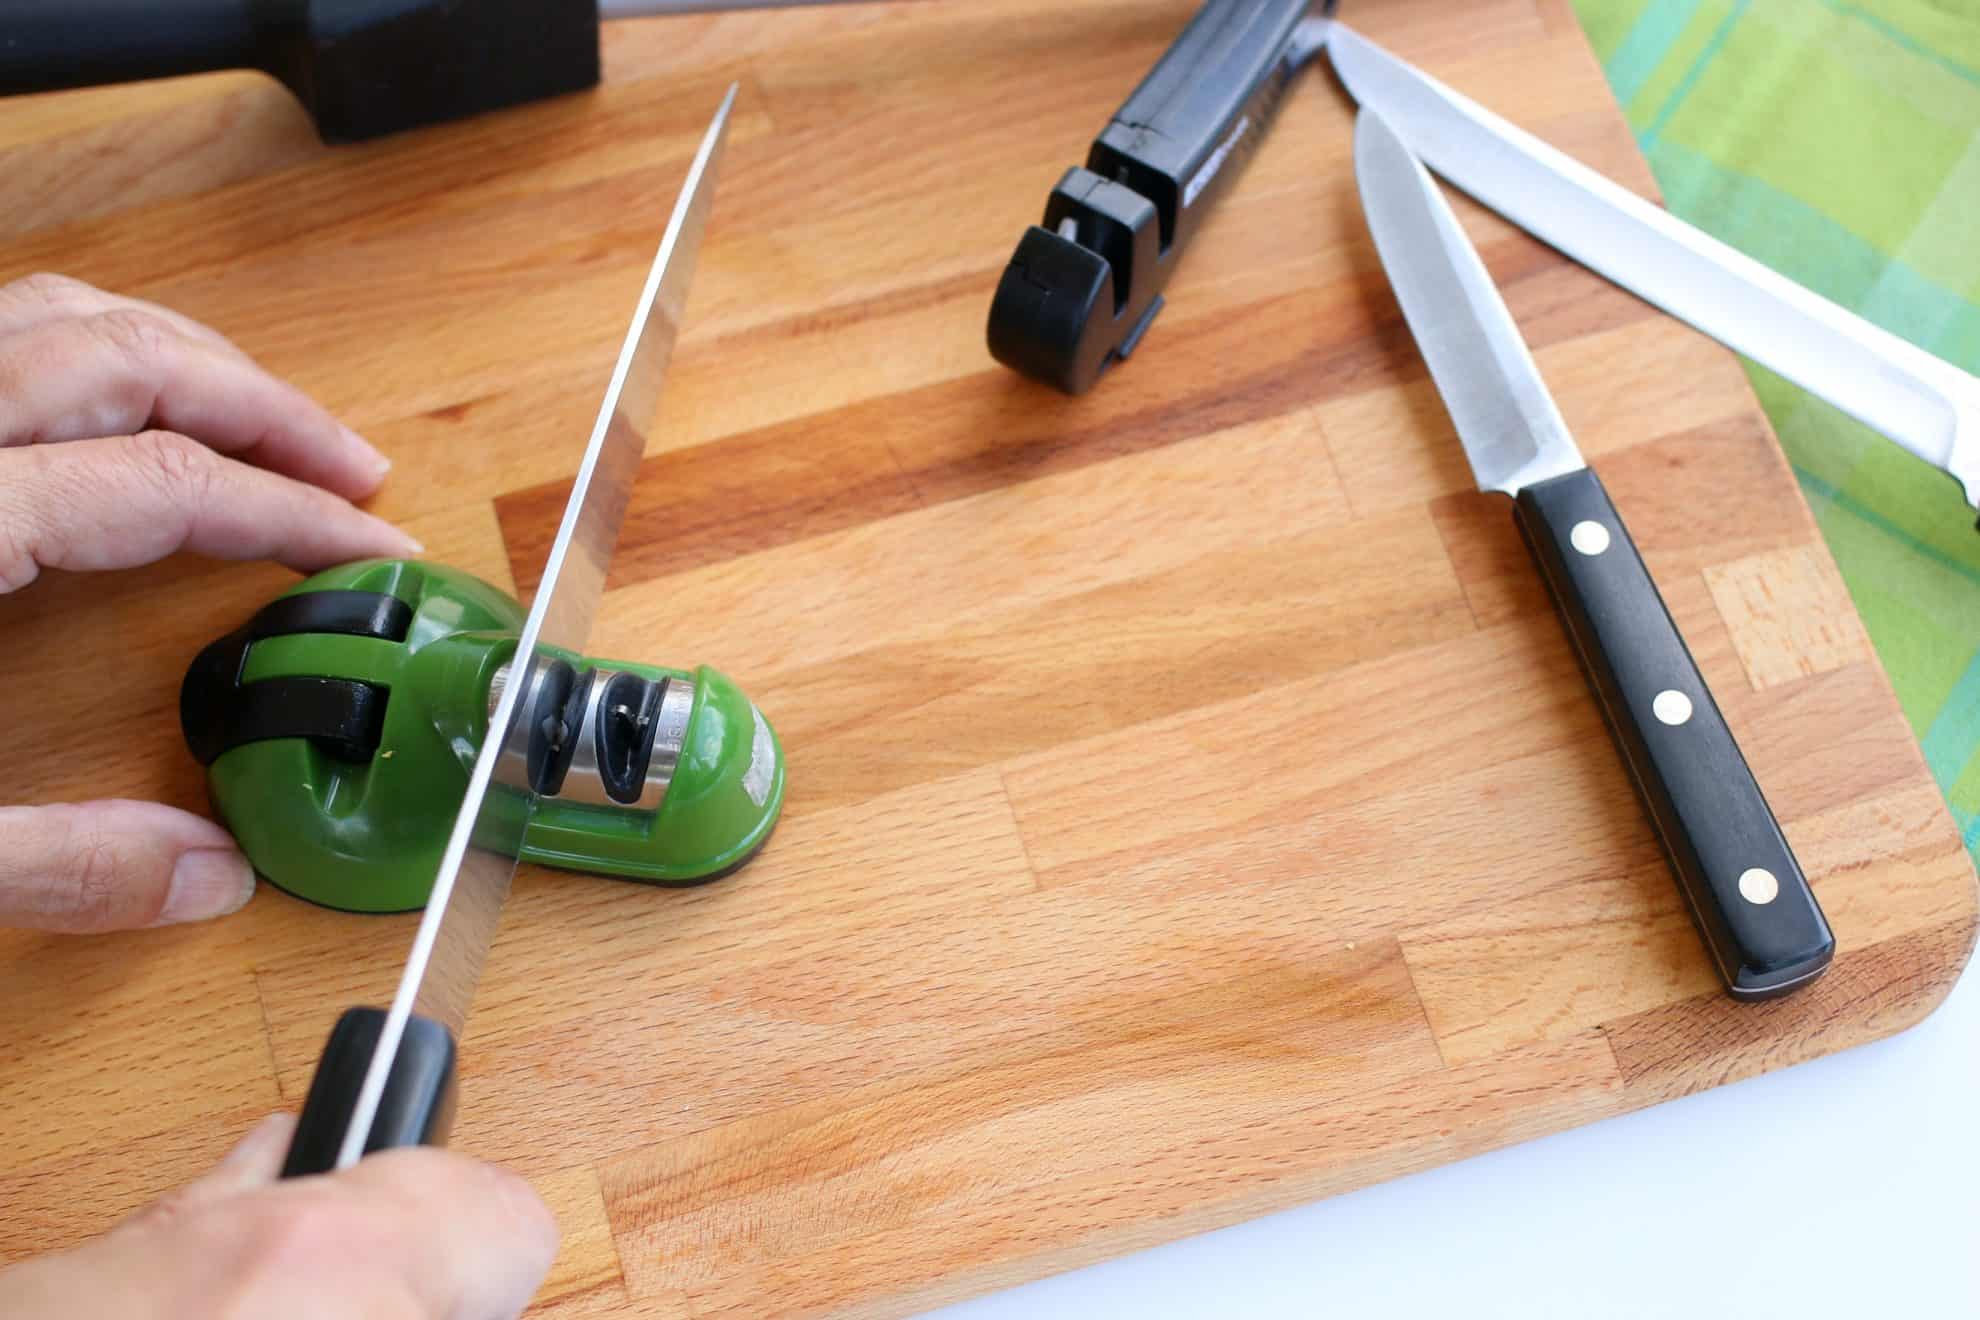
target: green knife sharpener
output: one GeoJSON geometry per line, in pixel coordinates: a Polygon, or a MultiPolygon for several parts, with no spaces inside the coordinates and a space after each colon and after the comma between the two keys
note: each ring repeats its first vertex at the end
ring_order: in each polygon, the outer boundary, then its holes
{"type": "MultiPolygon", "coordinates": [[[[181,723],[188,745],[206,769],[212,802],[258,872],[276,886],[328,907],[369,913],[420,909],[429,895],[464,789],[513,657],[526,612],[511,596],[472,575],[422,562],[374,559],[333,568],[298,584],[195,658],[181,689],[181,723]]],[[[515,804],[510,826],[522,818],[532,783],[541,796],[520,840],[477,839],[525,861],[667,885],[689,885],[720,878],[749,860],[768,838],[782,807],[786,771],[777,737],[757,707],[721,673],[591,659],[547,647],[518,708],[516,745],[499,760],[490,793],[515,804]]]]}

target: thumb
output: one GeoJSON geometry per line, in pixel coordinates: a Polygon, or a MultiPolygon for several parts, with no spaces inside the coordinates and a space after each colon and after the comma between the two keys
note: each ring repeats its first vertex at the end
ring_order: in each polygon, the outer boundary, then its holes
{"type": "Polygon", "coordinates": [[[253,894],[255,875],[224,829],[200,817],[154,803],[108,800],[75,804],[0,807],[0,925],[69,932],[94,933],[208,919],[238,910],[253,894]]]}
{"type": "Polygon", "coordinates": [[[327,1176],[364,1207],[364,1218],[383,1230],[364,1255],[373,1269],[424,1305],[413,1313],[441,1317],[509,1318],[522,1314],[547,1273],[560,1245],[557,1221],[527,1181],[505,1169],[434,1147],[385,1150],[362,1158],[353,1167],[327,1176]]]}

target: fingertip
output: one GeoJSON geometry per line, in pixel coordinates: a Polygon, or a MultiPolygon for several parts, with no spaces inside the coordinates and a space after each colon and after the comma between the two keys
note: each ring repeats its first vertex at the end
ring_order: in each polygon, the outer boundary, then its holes
{"type": "Polygon", "coordinates": [[[164,903],[153,925],[161,926],[213,919],[236,912],[252,898],[256,882],[254,872],[245,856],[231,847],[191,849],[181,854],[174,865],[164,903]]]}
{"type": "Polygon", "coordinates": [[[289,468],[291,473],[351,500],[365,499],[377,493],[392,467],[391,459],[352,428],[330,419],[335,442],[323,447],[323,458],[313,472],[300,465],[289,468]]]}
{"type": "Polygon", "coordinates": [[[277,1112],[264,1116],[224,1157],[218,1168],[247,1182],[265,1182],[273,1179],[281,1166],[297,1124],[297,1115],[287,1112],[277,1112]]]}
{"type": "Polygon", "coordinates": [[[298,540],[277,548],[277,557],[288,566],[302,572],[312,572],[338,564],[363,559],[409,559],[425,555],[425,545],[396,525],[331,496],[315,505],[327,514],[327,522],[318,525],[326,534],[298,540]]]}
{"type": "Polygon", "coordinates": [[[534,1236],[545,1269],[554,1259],[561,1240],[561,1228],[556,1216],[531,1183],[521,1176],[506,1169],[492,1165],[504,1185],[503,1195],[507,1198],[523,1232],[534,1236]]]}
{"type": "Polygon", "coordinates": [[[366,514],[367,518],[374,524],[382,544],[389,545],[389,557],[408,558],[424,555],[426,547],[422,542],[397,526],[373,515],[366,514]]]}
{"type": "Polygon", "coordinates": [[[555,1255],[561,1238],[561,1230],[555,1215],[532,1184],[524,1177],[501,1165],[476,1161],[475,1166],[490,1185],[491,1200],[498,1204],[513,1228],[516,1249],[536,1249],[543,1269],[547,1269],[555,1255]]]}
{"type": "Polygon", "coordinates": [[[346,426],[342,428],[345,440],[359,455],[374,489],[381,483],[392,468],[392,460],[353,429],[346,426]]]}

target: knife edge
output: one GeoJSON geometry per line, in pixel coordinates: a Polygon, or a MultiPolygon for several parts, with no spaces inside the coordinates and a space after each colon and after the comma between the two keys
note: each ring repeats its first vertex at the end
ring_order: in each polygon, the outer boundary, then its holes
{"type": "Polygon", "coordinates": [[[1597,273],[1826,401],[1954,477],[1968,503],[1980,510],[1980,380],[1812,291],[1653,204],[1405,62],[1335,18],[1324,46],[1338,77],[1360,105],[1380,112],[1428,167],[1483,204],[1597,273]]]}

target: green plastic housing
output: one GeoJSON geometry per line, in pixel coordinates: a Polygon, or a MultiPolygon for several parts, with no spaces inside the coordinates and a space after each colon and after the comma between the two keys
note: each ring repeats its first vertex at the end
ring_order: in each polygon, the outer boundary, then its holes
{"type": "MultiPolygon", "coordinates": [[[[374,684],[387,692],[379,749],[363,763],[338,758],[306,738],[274,738],[233,747],[208,766],[209,789],[216,809],[259,873],[284,890],[333,908],[371,912],[406,911],[425,904],[479,748],[488,731],[490,680],[512,657],[525,613],[510,595],[469,574],[416,561],[390,560],[348,564],[310,577],[283,595],[333,589],[396,595],[414,610],[405,641],[322,633],[270,637],[251,643],[239,682],[286,676],[338,677],[374,684]]],[[[476,843],[535,863],[668,885],[700,884],[734,870],[764,844],[781,810],[786,780],[781,746],[762,712],[728,679],[705,665],[693,671],[591,659],[552,651],[581,669],[599,664],[653,678],[693,679],[694,699],[677,765],[657,810],[540,798],[518,848],[514,832],[527,798],[499,781],[491,787],[492,814],[476,843]]]]}

